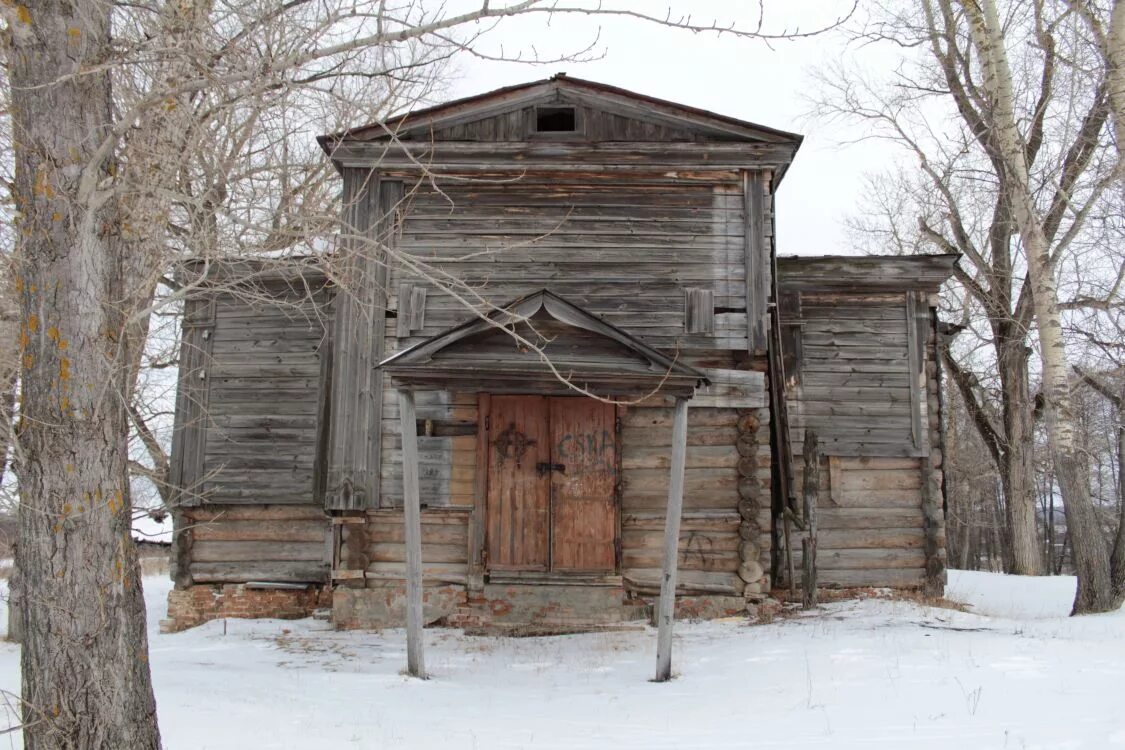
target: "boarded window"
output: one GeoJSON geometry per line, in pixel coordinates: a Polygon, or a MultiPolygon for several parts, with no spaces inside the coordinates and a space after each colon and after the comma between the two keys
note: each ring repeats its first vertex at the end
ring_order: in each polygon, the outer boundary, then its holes
{"type": "Polygon", "coordinates": [[[427,292],[426,287],[412,284],[403,284],[399,286],[396,335],[401,338],[423,330],[427,292]]]}
{"type": "Polygon", "coordinates": [[[697,288],[687,288],[685,292],[685,329],[687,333],[714,333],[714,290],[697,288]]]}

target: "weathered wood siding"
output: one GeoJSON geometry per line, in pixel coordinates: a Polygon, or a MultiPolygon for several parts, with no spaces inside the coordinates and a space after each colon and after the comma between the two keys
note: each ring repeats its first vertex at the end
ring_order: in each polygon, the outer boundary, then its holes
{"type": "Polygon", "coordinates": [[[822,452],[833,455],[918,456],[929,451],[926,432],[915,436],[916,413],[924,419],[924,413],[918,412],[919,374],[924,361],[914,359],[924,355],[918,346],[913,352],[906,293],[872,295],[804,292],[800,294],[800,353],[795,381],[789,384],[789,413],[793,445],[802,445],[804,427],[815,429],[820,438],[822,452]]]}
{"type": "MultiPolygon", "coordinates": [[[[818,578],[821,585],[856,586],[922,586],[944,572],[944,522],[941,512],[941,466],[936,341],[933,331],[929,297],[921,292],[804,291],[788,309],[789,343],[795,350],[787,368],[787,391],[792,444],[801,444],[806,426],[818,432],[822,456],[818,500],[818,578]]],[[[803,486],[803,469],[798,455],[792,471],[794,492],[803,486]]],[[[794,542],[794,558],[800,562],[799,542],[794,542]]]]}
{"type": "Polygon", "coordinates": [[[435,141],[511,142],[529,140],[537,135],[537,107],[575,106],[576,136],[590,141],[611,142],[691,142],[725,140],[721,133],[704,133],[697,129],[676,125],[652,116],[630,116],[571,101],[545,101],[540,104],[532,104],[496,114],[467,120],[424,132],[407,134],[408,139],[431,139],[435,141]]]}
{"type": "Polygon", "coordinates": [[[327,428],[325,506],[339,511],[378,507],[380,464],[379,432],[382,415],[383,372],[375,368],[385,352],[384,322],[386,317],[387,258],[396,234],[393,217],[401,201],[402,183],[383,180],[372,170],[344,169],[343,207],[345,228],[339,240],[337,290],[333,302],[334,321],[330,381],[325,388],[329,417],[327,428]]]}
{"type": "Polygon", "coordinates": [[[185,379],[192,383],[191,398],[181,398],[177,406],[177,428],[173,442],[194,442],[191,453],[176,445],[173,452],[181,461],[177,482],[185,494],[185,504],[278,503],[301,504],[316,502],[319,429],[321,422],[319,395],[328,330],[326,289],[301,285],[276,284],[236,293],[217,293],[204,308],[210,316],[189,317],[184,330],[185,379]],[[198,458],[189,465],[191,454],[198,458]]]}
{"type": "Polygon", "coordinates": [[[480,306],[479,296],[498,305],[545,287],[659,348],[746,350],[746,269],[744,239],[745,216],[740,183],[680,182],[666,180],[586,175],[543,177],[511,175],[514,182],[445,182],[440,192],[421,186],[408,200],[399,248],[422,270],[412,272],[398,263],[391,275],[391,309],[399,309],[398,293],[403,284],[428,285],[423,326],[399,343],[400,347],[432,335],[472,315],[463,302],[423,278],[423,273],[456,279],[458,294],[480,306]],[[716,315],[714,334],[686,334],[684,316],[686,288],[713,290],[716,315]]]}
{"type": "MultiPolygon", "coordinates": [[[[422,516],[422,544],[423,578],[426,583],[446,583],[465,584],[468,579],[469,529],[469,509],[423,509],[422,516]]],[[[405,580],[404,522],[401,510],[368,511],[366,533],[367,546],[365,565],[365,577],[375,585],[388,582],[397,583],[405,580]]]]}
{"type": "Polygon", "coordinates": [[[323,422],[321,392],[330,327],[330,291],[315,273],[302,281],[264,283],[231,292],[221,291],[192,301],[185,317],[180,388],[173,441],[174,482],[181,497],[176,523],[176,581],[180,587],[194,583],[236,583],[252,581],[308,583],[327,582],[329,569],[328,524],[319,495],[322,488],[323,422]]]}
{"type": "MultiPolygon", "coordinates": [[[[330,526],[322,508],[314,505],[296,506],[256,505],[208,506],[183,510],[178,555],[186,567],[190,583],[230,583],[257,582],[319,583],[328,581],[330,526]]],[[[176,577],[180,583],[185,582],[182,569],[176,577]]]]}
{"type": "MultiPolygon", "coordinates": [[[[388,307],[397,315],[386,324],[386,351],[401,350],[475,315],[463,300],[470,300],[482,310],[486,304],[502,304],[545,287],[658,348],[706,358],[709,352],[748,352],[751,320],[765,320],[765,297],[747,284],[747,246],[765,255],[750,266],[769,274],[769,194],[762,198],[761,241],[748,245],[746,184],[766,185],[733,178],[723,181],[680,181],[646,175],[637,177],[578,174],[559,177],[513,176],[514,181],[443,181],[440,192],[424,186],[406,192],[401,233],[396,239],[397,251],[408,255],[412,269],[399,262],[391,270],[388,307]],[[712,329],[705,333],[687,333],[685,314],[689,289],[708,291],[714,302],[712,329]],[[425,277],[456,278],[457,286],[453,293],[425,277]],[[747,302],[755,308],[748,320],[747,302]],[[413,307],[421,298],[424,310],[413,307]]],[[[454,444],[451,438],[435,438],[423,452],[422,499],[430,505],[468,503],[469,466],[462,467],[453,483],[454,444]]],[[[396,400],[390,393],[384,395],[382,508],[402,502],[396,400]]],[[[461,397],[454,417],[449,394],[419,397],[419,419],[454,420],[467,427],[475,417],[468,395],[461,397]]],[[[733,367],[727,354],[722,367],[733,367]]]]}

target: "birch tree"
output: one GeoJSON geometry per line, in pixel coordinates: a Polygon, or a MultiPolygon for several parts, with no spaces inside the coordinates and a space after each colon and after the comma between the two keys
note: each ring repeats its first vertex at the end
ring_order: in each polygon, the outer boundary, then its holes
{"type": "MultiPolygon", "coordinates": [[[[1010,194],[1009,203],[1027,260],[1042,366],[1048,437],[1055,471],[1066,512],[1078,581],[1073,613],[1102,612],[1119,607],[1122,601],[1111,577],[1109,553],[1090,498],[1088,479],[1082,469],[1070,397],[1070,383],[1055,267],[1044,217],[1036,201],[1027,159],[1028,141],[1019,126],[1016,113],[1017,100],[1003,29],[994,0],[964,0],[960,3],[967,17],[972,43],[980,61],[982,90],[985,98],[980,109],[994,145],[994,155],[1010,194]]],[[[1103,81],[1098,84],[1103,91],[1108,84],[1103,81]]]]}
{"type": "MultiPolygon", "coordinates": [[[[1054,457],[1068,471],[1067,394],[1059,378],[1059,359],[1065,381],[1065,345],[1060,322],[1065,312],[1120,304],[1120,258],[1114,258],[1104,218],[1121,211],[1120,195],[1111,189],[1119,178],[1119,164],[1110,135],[1109,75],[1079,17],[1063,1],[1015,0],[1004,4],[1002,20],[994,2],[928,1],[880,4],[856,34],[858,40],[893,47],[903,60],[886,79],[839,70],[826,76],[821,110],[876,126],[873,134],[906,149],[917,166],[875,178],[869,202],[870,213],[856,222],[857,231],[870,243],[900,252],[955,251],[964,256],[947,299],[965,333],[945,357],[946,367],[1002,477],[1010,547],[1008,569],[1021,574],[1042,572],[1041,547],[1037,539],[1035,467],[1032,453],[1035,423],[1042,412],[1063,439],[1054,457]],[[1044,391],[1035,394],[1035,370],[1043,371],[1044,391]],[[1099,269],[1100,274],[1069,273],[1086,266],[1099,269]],[[1066,271],[1062,298],[1055,280],[1066,271]]],[[[1104,539],[1100,535],[1081,551],[1082,584],[1075,612],[1109,607],[1109,599],[1091,593],[1105,590],[1104,539]]],[[[1066,507],[1071,525],[1092,532],[1088,503],[1080,492],[1066,507]]],[[[1064,491],[1071,496],[1086,477],[1073,476],[1064,491]]],[[[1090,5],[1091,11],[1107,18],[1107,7],[1090,5]]]]}

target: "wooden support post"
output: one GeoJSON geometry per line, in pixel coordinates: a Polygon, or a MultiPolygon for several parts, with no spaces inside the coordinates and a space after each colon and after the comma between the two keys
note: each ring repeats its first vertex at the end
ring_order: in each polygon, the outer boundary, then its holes
{"type": "Polygon", "coordinates": [[[671,654],[678,560],[678,550],[681,520],[686,456],[687,422],[687,398],[676,398],[674,410],[671,465],[668,500],[666,514],[660,598],[659,602],[657,658],[655,681],[660,682],[667,681],[671,676],[671,654]]]}
{"type": "Polygon", "coordinates": [[[408,673],[412,676],[425,679],[423,644],[422,574],[419,474],[415,401],[413,391],[398,390],[402,447],[406,574],[406,612],[408,673]]]}
{"type": "Polygon", "coordinates": [[[817,605],[817,571],[816,566],[817,544],[817,505],[820,471],[820,457],[817,434],[812,429],[806,429],[803,451],[804,467],[803,492],[803,509],[805,517],[806,535],[802,541],[803,593],[803,609],[811,609],[817,605]]]}

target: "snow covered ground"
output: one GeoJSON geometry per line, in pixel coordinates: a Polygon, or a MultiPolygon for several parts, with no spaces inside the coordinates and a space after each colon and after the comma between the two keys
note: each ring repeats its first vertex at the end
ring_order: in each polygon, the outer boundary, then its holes
{"type": "MultiPolygon", "coordinates": [[[[648,682],[654,667],[655,632],[651,630],[531,639],[469,638],[450,630],[427,630],[427,662],[434,679],[422,683],[399,674],[405,662],[403,632],[335,633],[322,621],[225,621],[170,636],[156,633],[170,582],[156,576],[146,579],[154,678],[165,745],[169,750],[300,748],[521,748],[581,750],[585,748],[792,748],[984,750],[994,748],[1125,748],[1125,613],[1067,619],[1074,581],[1068,578],[1032,579],[953,571],[948,597],[972,605],[972,614],[897,601],[869,600],[832,603],[810,616],[753,627],[737,621],[678,624],[674,662],[679,677],[666,685],[648,682]]],[[[0,688],[18,691],[18,647],[0,643],[0,688]]],[[[16,734],[0,736],[0,746],[20,747],[16,734]]]]}

